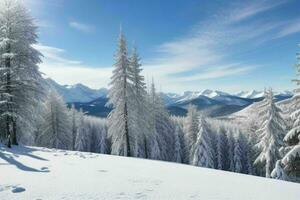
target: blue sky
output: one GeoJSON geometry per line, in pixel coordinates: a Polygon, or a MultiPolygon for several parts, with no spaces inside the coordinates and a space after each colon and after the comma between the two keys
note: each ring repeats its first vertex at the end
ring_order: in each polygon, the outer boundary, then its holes
{"type": "Polygon", "coordinates": [[[120,23],[127,38],[129,50],[135,42],[138,48],[144,68],[144,74],[148,81],[153,76],[160,90],[167,92],[182,92],[188,90],[198,91],[205,89],[212,89],[233,92],[256,89],[261,90],[267,87],[271,87],[275,90],[292,90],[295,86],[289,81],[295,77],[296,52],[300,52],[300,0],[254,0],[250,1],[196,0],[160,0],[121,0],[24,0],[35,18],[39,27],[39,44],[35,46],[44,54],[44,62],[40,65],[41,71],[61,84],[74,84],[79,82],[94,88],[107,87],[110,78],[120,23]]]}

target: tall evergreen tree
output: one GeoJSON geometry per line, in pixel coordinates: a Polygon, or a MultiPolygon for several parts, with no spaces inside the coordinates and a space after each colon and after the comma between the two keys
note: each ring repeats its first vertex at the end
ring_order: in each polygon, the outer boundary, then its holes
{"type": "Polygon", "coordinates": [[[145,141],[146,141],[145,144],[146,148],[144,149],[147,149],[146,152],[149,157],[149,158],[154,159],[160,160],[162,158],[161,155],[161,151],[158,142],[159,136],[158,138],[158,133],[156,127],[157,122],[156,118],[158,114],[158,108],[157,103],[158,105],[156,90],[155,85],[153,79],[150,87],[150,91],[148,96],[149,116],[149,134],[145,141]]]}
{"type": "Polygon", "coordinates": [[[108,103],[113,108],[108,117],[109,122],[108,133],[112,140],[112,154],[127,156],[135,156],[137,149],[135,145],[136,136],[134,130],[134,114],[135,110],[134,103],[134,93],[133,80],[134,82],[133,72],[128,59],[128,55],[126,41],[124,36],[122,32],[119,35],[117,52],[115,56],[115,62],[114,67],[113,74],[111,78],[110,87],[108,95],[109,100],[108,103]]]}
{"type": "Polygon", "coordinates": [[[134,115],[135,115],[134,119],[135,123],[135,129],[138,145],[138,156],[141,157],[148,157],[147,152],[147,141],[149,138],[151,133],[149,133],[150,128],[149,119],[149,108],[148,104],[147,99],[146,85],[144,80],[144,76],[141,75],[142,70],[139,56],[136,47],[134,47],[132,51],[132,54],[130,58],[130,65],[132,69],[133,77],[134,98],[135,104],[136,105],[134,111],[135,111],[134,115]]]}
{"type": "Polygon", "coordinates": [[[283,144],[282,140],[284,136],[285,130],[285,123],[281,114],[281,110],[277,106],[274,101],[273,93],[270,89],[270,91],[266,92],[266,101],[265,108],[262,108],[260,115],[263,118],[260,125],[259,129],[257,130],[257,134],[259,138],[259,142],[256,145],[259,151],[259,154],[254,163],[256,165],[263,166],[264,171],[266,177],[271,177],[271,173],[275,166],[276,162],[280,157],[279,149],[283,144]]]}
{"type": "Polygon", "coordinates": [[[0,3],[0,83],[0,117],[1,123],[5,124],[4,137],[9,138],[8,145],[14,144],[18,144],[17,137],[18,134],[22,134],[22,130],[20,124],[30,126],[34,116],[34,106],[36,105],[42,91],[40,83],[42,78],[38,68],[37,64],[41,62],[40,57],[41,55],[32,45],[37,43],[37,29],[28,11],[19,0],[2,0],[0,3]]]}
{"type": "Polygon", "coordinates": [[[227,152],[228,148],[228,142],[225,130],[224,130],[220,128],[217,135],[217,148],[216,152],[217,162],[217,169],[224,170],[226,169],[226,162],[228,158],[226,150],[227,152]]]}
{"type": "MultiPolygon", "coordinates": [[[[294,106],[293,104],[294,110],[291,114],[290,118],[292,119],[293,123],[292,127],[285,136],[284,141],[287,147],[282,148],[281,151],[284,157],[276,163],[276,166],[272,173],[272,177],[275,178],[280,179],[300,182],[300,106],[299,102],[300,94],[300,87],[295,90],[296,93],[293,98],[292,101],[296,103],[294,106]]],[[[298,62],[296,64],[297,76],[300,76],[300,52],[297,55],[298,62]]],[[[295,79],[294,82],[298,85],[300,85],[300,79],[295,79]]],[[[299,46],[300,48],[300,43],[299,46]]]]}
{"type": "Polygon", "coordinates": [[[192,148],[195,143],[197,140],[197,135],[199,131],[199,111],[198,111],[196,106],[191,104],[188,107],[187,111],[187,116],[185,120],[184,127],[185,136],[186,144],[186,150],[189,155],[189,161],[187,162],[191,162],[192,161],[194,152],[193,151],[194,149],[192,148]]]}
{"type": "Polygon", "coordinates": [[[42,131],[38,137],[39,144],[47,147],[54,148],[71,149],[72,140],[71,135],[71,121],[68,112],[68,110],[61,96],[56,93],[55,91],[51,91],[45,104],[46,108],[44,118],[44,122],[42,126],[42,131]]]}
{"type": "Polygon", "coordinates": [[[242,163],[242,155],[241,142],[240,140],[241,136],[239,131],[238,134],[235,138],[234,144],[233,155],[234,171],[235,172],[241,173],[243,168],[242,163]]]}
{"type": "Polygon", "coordinates": [[[75,145],[77,132],[78,126],[78,117],[77,117],[78,115],[74,105],[73,103],[70,110],[71,121],[72,131],[71,129],[72,133],[72,150],[75,150],[75,145]]]}
{"type": "Polygon", "coordinates": [[[193,152],[194,152],[192,163],[193,165],[205,167],[209,168],[213,168],[214,166],[213,155],[212,150],[211,143],[208,132],[207,131],[207,123],[203,117],[200,117],[199,122],[199,131],[197,136],[197,140],[193,147],[194,148],[193,152]]]}

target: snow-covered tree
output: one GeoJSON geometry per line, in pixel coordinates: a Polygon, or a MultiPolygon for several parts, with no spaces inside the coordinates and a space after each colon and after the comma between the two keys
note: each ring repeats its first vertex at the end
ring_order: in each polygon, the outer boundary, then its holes
{"type": "Polygon", "coordinates": [[[100,118],[88,116],[85,116],[84,122],[84,127],[88,127],[88,131],[90,136],[90,144],[89,151],[91,152],[102,153],[106,153],[108,152],[107,137],[107,129],[106,120],[100,118]]]}
{"type": "Polygon", "coordinates": [[[78,117],[77,113],[78,113],[76,109],[75,108],[74,104],[72,104],[70,111],[71,120],[71,124],[72,130],[71,129],[72,135],[72,150],[75,150],[75,144],[77,132],[78,126],[78,120],[77,115],[78,117]]]}
{"type": "Polygon", "coordinates": [[[135,118],[134,120],[136,125],[134,130],[137,138],[138,146],[138,156],[141,157],[148,157],[147,146],[147,141],[151,136],[149,130],[150,130],[149,117],[149,108],[147,100],[146,84],[145,83],[144,78],[141,74],[142,70],[139,56],[136,47],[134,47],[129,62],[130,60],[130,65],[132,69],[133,77],[133,85],[134,91],[133,96],[135,103],[135,107],[134,112],[135,118]]]}
{"type": "Polygon", "coordinates": [[[197,136],[197,140],[195,144],[193,145],[194,151],[193,149],[194,154],[193,157],[192,164],[196,166],[200,166],[209,168],[213,168],[214,166],[213,155],[212,150],[211,143],[207,129],[207,123],[203,117],[201,116],[199,119],[199,131],[197,136]]]}
{"type": "Polygon", "coordinates": [[[217,169],[224,170],[226,169],[226,163],[228,158],[227,154],[228,148],[228,140],[226,135],[226,131],[225,130],[220,128],[217,135],[217,147],[216,151],[217,165],[217,169]]]}
{"type": "Polygon", "coordinates": [[[232,132],[229,132],[228,135],[228,161],[227,166],[228,171],[233,171],[235,170],[234,155],[235,143],[235,139],[232,132]]]}
{"type": "Polygon", "coordinates": [[[189,162],[191,162],[192,157],[194,153],[194,152],[191,151],[194,150],[192,147],[195,143],[197,139],[197,135],[199,131],[199,113],[196,106],[191,104],[188,107],[187,117],[186,118],[184,124],[184,129],[186,140],[186,146],[187,150],[186,150],[189,155],[189,162]]]}
{"type": "Polygon", "coordinates": [[[174,151],[174,156],[173,161],[175,162],[182,163],[183,159],[183,151],[182,144],[180,140],[180,136],[182,133],[182,131],[179,125],[177,125],[175,129],[174,138],[175,136],[174,151]]]}
{"type": "Polygon", "coordinates": [[[149,134],[145,139],[145,147],[147,155],[152,159],[157,159],[157,160],[161,159],[161,153],[158,142],[158,135],[156,127],[157,120],[156,119],[158,111],[157,103],[157,96],[154,82],[152,79],[152,81],[149,94],[147,100],[148,98],[149,114],[149,119],[148,117],[149,123],[149,134]]]}
{"type": "Polygon", "coordinates": [[[80,108],[80,110],[78,114],[78,126],[76,135],[75,146],[75,150],[80,151],[87,151],[89,145],[88,145],[90,141],[89,140],[89,135],[87,131],[87,129],[84,124],[84,114],[82,110],[82,108],[80,108]]]}
{"type": "MultiPolygon", "coordinates": [[[[292,127],[285,136],[284,139],[286,146],[281,149],[282,154],[284,154],[283,158],[277,162],[276,166],[272,173],[272,177],[280,179],[300,182],[300,106],[299,102],[300,94],[300,90],[299,88],[295,90],[296,93],[292,100],[296,100],[293,102],[298,102],[298,105],[293,106],[295,107],[293,112],[291,114],[290,118],[292,119],[293,123],[292,127]]],[[[300,52],[297,55],[298,62],[296,64],[297,76],[300,76],[300,52]]],[[[292,80],[298,85],[300,85],[300,79],[295,79],[297,80],[292,80]]]]}
{"type": "Polygon", "coordinates": [[[130,67],[130,63],[128,59],[128,55],[125,37],[122,32],[119,35],[117,52],[115,56],[115,62],[114,67],[113,74],[111,78],[110,87],[108,95],[109,100],[107,105],[111,105],[113,109],[109,114],[108,118],[109,122],[108,133],[111,138],[112,143],[111,152],[113,154],[127,156],[136,156],[137,154],[136,140],[135,129],[135,109],[134,88],[132,82],[134,81],[132,68],[130,67]]]}
{"type": "Polygon", "coordinates": [[[242,156],[241,142],[240,140],[241,136],[239,131],[238,134],[235,138],[233,153],[234,172],[236,172],[241,173],[243,168],[242,158],[243,154],[242,156]]]}
{"type": "Polygon", "coordinates": [[[71,121],[68,114],[68,109],[63,100],[61,96],[54,91],[50,91],[48,98],[45,103],[46,108],[44,116],[44,122],[42,126],[42,131],[39,136],[38,140],[40,145],[52,148],[71,149],[72,140],[71,133],[71,121]]]}
{"type": "Polygon", "coordinates": [[[262,117],[261,123],[259,129],[257,130],[257,134],[259,138],[259,142],[256,145],[259,151],[259,155],[255,160],[254,164],[259,166],[263,166],[264,171],[266,177],[271,177],[271,173],[275,166],[277,160],[281,159],[280,158],[279,148],[283,145],[282,141],[284,136],[285,130],[285,122],[281,115],[281,110],[277,106],[274,101],[273,93],[270,89],[266,94],[266,101],[265,106],[261,108],[260,117],[262,117]]]}
{"type": "Polygon", "coordinates": [[[34,120],[34,109],[42,92],[40,83],[42,78],[38,68],[37,64],[41,62],[40,58],[41,54],[37,50],[33,48],[33,45],[37,43],[37,28],[34,23],[33,19],[28,11],[24,6],[20,0],[1,0],[0,5],[0,117],[1,123],[5,124],[5,130],[1,131],[4,135],[4,137],[9,137],[8,144],[18,144],[17,139],[17,135],[23,134],[23,130],[29,131],[24,126],[31,127],[34,120]]]}

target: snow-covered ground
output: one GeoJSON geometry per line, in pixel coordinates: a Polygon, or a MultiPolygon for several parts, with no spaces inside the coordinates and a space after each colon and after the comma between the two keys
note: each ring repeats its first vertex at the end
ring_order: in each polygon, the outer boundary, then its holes
{"type": "Polygon", "coordinates": [[[6,200],[15,199],[27,200],[48,199],[82,200],[87,199],[147,199],[162,200],[175,199],[186,200],[190,199],[211,200],[299,200],[300,196],[300,184],[293,183],[221,171],[165,162],[147,160],[89,153],[85,153],[52,149],[31,147],[15,147],[11,150],[0,145],[0,199],[6,200]]]}

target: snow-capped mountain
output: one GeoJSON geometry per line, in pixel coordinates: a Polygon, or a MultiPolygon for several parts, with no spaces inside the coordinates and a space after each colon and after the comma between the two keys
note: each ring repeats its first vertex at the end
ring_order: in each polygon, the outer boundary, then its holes
{"type": "MultiPolygon", "coordinates": [[[[257,98],[262,98],[264,95],[264,91],[250,90],[252,91],[241,91],[235,94],[234,95],[234,96],[238,96],[238,97],[254,99],[257,98]]],[[[275,92],[273,93],[277,96],[293,96],[293,93],[289,91],[284,91],[282,92],[275,92]]]]}
{"type": "MultiPolygon", "coordinates": [[[[205,89],[201,91],[187,91],[181,94],[171,93],[160,93],[170,113],[174,115],[185,115],[188,104],[193,104],[197,106],[199,110],[206,112],[210,116],[224,116],[241,110],[255,102],[262,100],[264,92],[255,90],[251,91],[242,91],[236,94],[230,94],[222,91],[205,89]]],[[[45,79],[48,85],[62,95],[66,102],[70,104],[74,104],[77,109],[82,108],[86,113],[104,118],[110,110],[110,108],[105,107],[107,100],[107,89],[103,88],[96,90],[79,83],[75,85],[61,85],[50,79],[45,79]]],[[[275,98],[279,101],[290,98],[293,94],[288,91],[277,93],[275,93],[275,98]]]]}
{"type": "Polygon", "coordinates": [[[92,89],[84,85],[79,83],[74,85],[61,85],[56,82],[53,80],[48,78],[46,81],[50,88],[54,88],[59,94],[63,96],[64,100],[67,102],[87,102],[92,101],[100,97],[106,97],[107,95],[107,89],[105,88],[101,88],[97,90],[96,89],[92,89]]]}

